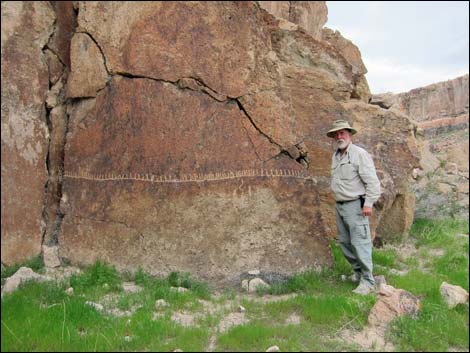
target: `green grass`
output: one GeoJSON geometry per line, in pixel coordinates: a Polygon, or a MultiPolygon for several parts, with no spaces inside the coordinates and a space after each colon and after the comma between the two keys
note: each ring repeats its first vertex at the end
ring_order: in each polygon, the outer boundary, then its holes
{"type": "Polygon", "coordinates": [[[469,313],[468,304],[460,304],[453,309],[449,309],[442,299],[439,291],[440,285],[445,282],[463,287],[468,291],[469,287],[469,241],[468,236],[464,237],[456,236],[458,234],[468,234],[468,221],[453,219],[446,220],[416,220],[412,228],[411,235],[415,240],[418,247],[428,249],[439,249],[443,252],[443,256],[431,256],[429,251],[421,252],[427,256],[421,260],[426,263],[426,272],[422,272],[416,267],[404,276],[389,276],[389,283],[397,288],[402,288],[409,291],[421,299],[422,308],[417,320],[406,317],[401,318],[392,324],[389,333],[390,337],[398,350],[405,351],[447,351],[451,348],[469,350],[469,313]]]}
{"type": "Polygon", "coordinates": [[[228,332],[220,335],[217,341],[217,347],[218,351],[241,352],[262,352],[272,346],[277,345],[281,351],[322,351],[326,352],[335,351],[353,351],[353,346],[336,340],[330,337],[326,337],[321,333],[314,331],[310,325],[301,324],[300,327],[291,325],[285,326],[276,326],[254,323],[235,327],[228,332]]]}
{"type": "MultiPolygon", "coordinates": [[[[283,351],[359,351],[363,348],[339,339],[338,334],[344,328],[360,330],[366,325],[369,312],[376,301],[376,295],[358,296],[351,293],[356,284],[341,280],[341,275],[351,274],[351,267],[344,258],[338,245],[332,241],[330,246],[334,262],[333,266],[317,271],[312,270],[299,273],[253,297],[242,298],[240,304],[246,308],[245,316],[247,323],[232,327],[223,333],[218,331],[218,324],[224,316],[234,312],[240,297],[235,289],[226,289],[221,295],[215,296],[207,284],[193,279],[189,273],[171,273],[167,278],[156,278],[139,269],[134,273],[119,274],[114,267],[99,261],[62,283],[24,283],[17,291],[4,295],[1,302],[2,316],[1,351],[172,351],[177,348],[187,351],[205,351],[214,337],[216,351],[264,351],[275,344],[283,351]],[[202,300],[208,301],[224,309],[200,316],[190,328],[172,322],[171,317],[176,312],[202,314],[202,300]],[[137,293],[125,293],[122,289],[122,281],[135,281],[143,290],[137,293]],[[262,295],[267,293],[277,295],[296,293],[278,302],[262,302],[262,295]],[[105,311],[111,308],[132,311],[131,317],[116,317],[105,311]],[[104,313],[85,304],[86,300],[101,303],[106,307],[104,313]],[[168,302],[168,307],[156,309],[154,302],[161,298],[168,302]],[[75,290],[71,297],[64,292],[70,284],[75,290]],[[188,292],[178,293],[172,287],[186,287],[188,292]],[[286,320],[293,317],[301,322],[296,324],[290,323],[286,320]],[[222,307],[227,303],[232,303],[233,308],[222,307]]],[[[420,298],[422,308],[417,318],[403,317],[394,321],[386,333],[398,351],[428,351],[469,350],[469,316],[468,303],[449,310],[438,292],[443,281],[468,289],[469,277],[468,259],[469,249],[468,236],[459,237],[455,234],[468,233],[468,222],[449,219],[440,221],[416,220],[409,239],[419,248],[417,254],[405,260],[393,246],[373,250],[373,260],[390,285],[407,290],[420,298]],[[393,268],[409,269],[404,276],[393,275],[388,271],[393,268]]],[[[15,272],[20,264],[2,270],[2,280],[15,272]]],[[[37,272],[43,267],[40,257],[29,262],[37,272]]]]}

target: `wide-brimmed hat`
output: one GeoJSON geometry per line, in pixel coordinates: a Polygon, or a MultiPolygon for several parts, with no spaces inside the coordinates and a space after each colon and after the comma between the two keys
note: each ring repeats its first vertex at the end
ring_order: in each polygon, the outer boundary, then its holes
{"type": "Polygon", "coordinates": [[[357,130],[356,130],[350,126],[350,124],[345,120],[337,120],[335,121],[334,121],[331,129],[327,132],[327,136],[332,138],[335,136],[335,132],[343,129],[347,129],[351,131],[352,134],[356,134],[357,132],[357,130]]]}

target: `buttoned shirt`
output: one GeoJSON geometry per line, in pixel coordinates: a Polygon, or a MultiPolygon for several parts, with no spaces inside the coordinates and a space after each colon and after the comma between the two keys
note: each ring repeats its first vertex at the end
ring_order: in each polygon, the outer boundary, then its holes
{"type": "Polygon", "coordinates": [[[341,156],[339,149],[334,153],[332,158],[331,179],[331,187],[336,201],[349,201],[357,199],[361,196],[365,195],[365,206],[370,207],[377,201],[380,196],[380,182],[377,176],[373,160],[367,151],[351,142],[345,151],[341,156]]]}

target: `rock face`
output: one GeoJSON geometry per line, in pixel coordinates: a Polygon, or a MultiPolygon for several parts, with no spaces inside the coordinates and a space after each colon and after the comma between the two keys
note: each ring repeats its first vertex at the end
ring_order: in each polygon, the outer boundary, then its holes
{"type": "Polygon", "coordinates": [[[2,161],[1,178],[1,209],[2,213],[1,230],[1,243],[2,263],[11,264],[39,254],[41,250],[41,243],[45,225],[42,217],[44,201],[44,190],[47,180],[46,157],[48,149],[48,131],[44,101],[48,90],[49,74],[42,49],[46,44],[53,30],[54,12],[48,2],[1,2],[1,9],[1,57],[2,99],[1,122],[1,157],[2,161]]]}
{"type": "Polygon", "coordinates": [[[469,74],[457,78],[420,88],[417,88],[405,93],[401,93],[397,95],[398,108],[418,122],[428,121],[450,117],[457,117],[463,114],[468,114],[469,110],[469,74]]]}
{"type": "Polygon", "coordinates": [[[468,161],[469,157],[469,112],[469,76],[465,75],[455,79],[412,90],[408,92],[395,95],[388,93],[374,96],[370,103],[404,113],[417,122],[418,139],[421,155],[421,170],[415,175],[416,181],[412,188],[417,195],[416,217],[435,218],[453,216],[468,217],[469,207],[468,199],[469,195],[468,183],[469,177],[468,161]]]}
{"type": "Polygon", "coordinates": [[[410,205],[408,180],[418,161],[414,126],[405,115],[367,104],[369,93],[359,52],[346,47],[353,44],[338,35],[300,27],[312,16],[316,18],[314,28],[321,28],[326,20],[325,3],[289,2],[297,25],[274,16],[253,2],[76,2],[75,7],[55,4],[55,15],[71,19],[52,35],[48,45],[62,50],[45,50],[45,62],[49,62],[49,93],[45,89],[51,131],[48,190],[45,196],[44,209],[46,228],[43,243],[59,246],[59,257],[75,263],[89,264],[100,258],[122,269],[133,270],[140,266],[152,274],[165,275],[173,271],[190,271],[195,277],[219,283],[236,282],[239,274],[255,268],[264,273],[290,274],[316,266],[331,264],[328,242],[336,233],[332,196],[329,187],[331,156],[334,150],[333,141],[325,136],[333,120],[346,117],[360,131],[355,141],[365,146],[374,157],[384,190],[372,221],[372,230],[380,237],[408,231],[410,217],[402,212],[402,205],[410,205]],[[70,12],[79,12],[76,20],[70,12]]]}
{"type": "Polygon", "coordinates": [[[339,31],[333,31],[327,27],[322,30],[322,40],[332,45],[347,61],[352,66],[353,80],[353,89],[351,93],[351,98],[360,99],[368,104],[372,96],[365,76],[367,70],[362,60],[360,50],[352,42],[342,36],[339,31]]]}
{"type": "Polygon", "coordinates": [[[327,21],[327,16],[328,12],[326,4],[324,1],[259,1],[259,6],[275,16],[286,20],[297,25],[302,28],[315,39],[320,40],[322,36],[322,29],[327,21]]]}

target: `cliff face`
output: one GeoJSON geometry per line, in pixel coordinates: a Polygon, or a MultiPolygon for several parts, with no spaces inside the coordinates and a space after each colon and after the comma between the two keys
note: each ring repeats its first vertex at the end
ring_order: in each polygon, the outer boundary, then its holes
{"type": "Polygon", "coordinates": [[[372,99],[372,103],[404,113],[417,122],[418,140],[421,153],[421,170],[415,172],[416,182],[413,187],[417,197],[415,216],[432,218],[452,216],[468,217],[469,207],[469,190],[468,186],[469,174],[468,164],[469,156],[469,74],[460,77],[395,95],[391,94],[376,95],[372,99]]]}
{"type": "MultiPolygon", "coordinates": [[[[377,238],[408,231],[410,224],[409,217],[401,211],[401,206],[412,204],[407,178],[417,163],[417,149],[413,126],[406,116],[366,104],[358,92],[368,93],[368,88],[358,89],[358,82],[366,82],[360,67],[338,36],[314,37],[300,26],[275,17],[253,2],[77,2],[76,7],[58,8],[44,3],[60,26],[50,26],[48,49],[55,43],[68,43],[69,60],[59,57],[63,72],[61,77],[38,92],[46,101],[50,146],[45,137],[34,137],[48,148],[48,183],[47,190],[39,188],[37,221],[45,224],[36,239],[37,246],[58,244],[60,257],[75,263],[90,263],[100,258],[122,269],[135,269],[139,266],[155,274],[167,274],[172,271],[190,271],[197,277],[217,282],[234,281],[240,273],[256,268],[264,272],[291,273],[331,263],[328,240],[336,234],[332,197],[329,189],[330,163],[334,145],[325,135],[334,119],[346,118],[360,130],[356,141],[365,145],[374,158],[384,189],[372,222],[377,238]],[[68,42],[52,39],[67,38],[67,32],[74,35],[68,42]]],[[[22,240],[14,236],[16,229],[4,228],[4,216],[14,218],[12,207],[2,214],[2,250],[5,238],[10,245],[22,240]]],[[[13,124],[13,117],[2,112],[2,124],[8,126],[13,124]]],[[[2,251],[3,262],[10,263],[19,259],[2,251]]],[[[323,18],[325,3],[319,3],[316,17],[323,18]]],[[[14,183],[16,175],[5,173],[7,183],[14,183]]],[[[50,61],[49,72],[51,78],[55,66],[50,61]]],[[[39,122],[42,118],[37,114],[31,118],[39,122]]],[[[2,55],[8,55],[2,41],[2,55]]],[[[4,141],[2,126],[2,154],[4,141]]]]}
{"type": "Polygon", "coordinates": [[[469,74],[448,81],[437,83],[420,88],[417,88],[405,93],[401,93],[397,95],[398,108],[418,122],[432,121],[444,118],[455,118],[464,114],[468,115],[469,109],[469,74]]]}

